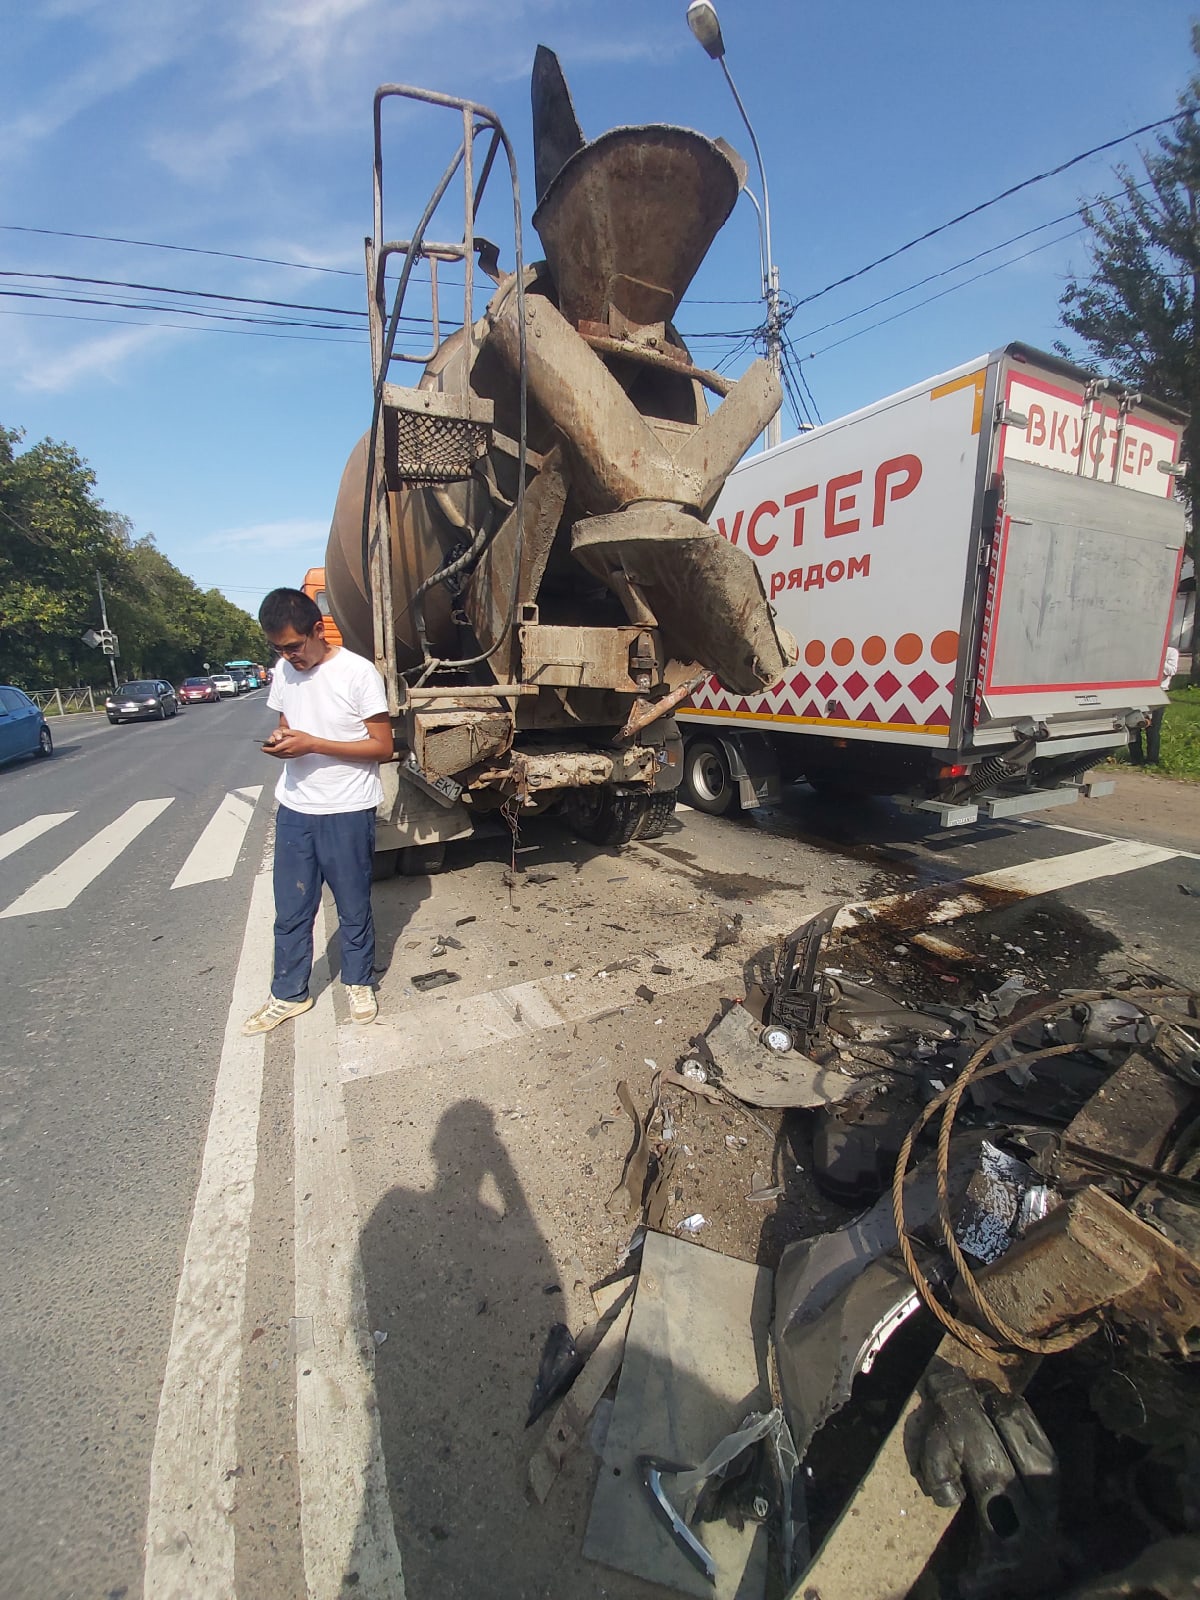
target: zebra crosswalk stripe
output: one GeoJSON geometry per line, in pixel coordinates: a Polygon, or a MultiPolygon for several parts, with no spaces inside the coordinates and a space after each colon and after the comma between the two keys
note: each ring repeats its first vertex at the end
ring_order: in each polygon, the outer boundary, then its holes
{"type": "Polygon", "coordinates": [[[261,786],[227,792],[171,884],[173,889],[230,878],[235,870],[242,845],[261,791],[261,786]]]}
{"type": "Polygon", "coordinates": [[[11,829],[0,835],[0,860],[4,859],[54,827],[74,816],[74,810],[60,813],[48,813],[31,819],[11,829]]]}
{"type": "Polygon", "coordinates": [[[144,830],[174,802],[171,798],[137,801],[118,818],[91,838],[57,867],[41,878],[0,912],[0,919],[67,908],[144,830]]]}

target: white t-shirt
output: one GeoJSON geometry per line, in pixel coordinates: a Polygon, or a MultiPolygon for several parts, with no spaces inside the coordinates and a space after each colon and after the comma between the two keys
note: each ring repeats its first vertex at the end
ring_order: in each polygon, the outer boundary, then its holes
{"type": "MultiPolygon", "coordinates": [[[[372,663],[342,647],[317,666],[301,672],[283,658],[276,666],[268,699],[268,706],[284,715],[290,728],[341,743],[367,738],[366,718],[389,711],[383,679],[372,663]]],[[[342,813],[376,808],[383,796],[378,762],[344,760],[321,753],[286,759],[275,792],[277,801],[295,811],[310,815],[342,813]]]]}
{"type": "Polygon", "coordinates": [[[1179,651],[1173,646],[1169,646],[1165,653],[1161,686],[1162,690],[1168,690],[1172,680],[1179,670],[1179,651]]]}

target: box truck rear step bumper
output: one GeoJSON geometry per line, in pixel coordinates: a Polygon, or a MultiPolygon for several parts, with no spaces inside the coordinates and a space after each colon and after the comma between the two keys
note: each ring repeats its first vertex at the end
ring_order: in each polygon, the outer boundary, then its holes
{"type": "Polygon", "coordinates": [[[954,827],[972,824],[982,817],[992,820],[1015,816],[1075,803],[1081,798],[1099,798],[1114,791],[1115,783],[1111,780],[1095,780],[1083,784],[1029,791],[1010,796],[998,796],[965,803],[930,799],[913,802],[913,809],[928,811],[938,816],[941,827],[954,827]]]}

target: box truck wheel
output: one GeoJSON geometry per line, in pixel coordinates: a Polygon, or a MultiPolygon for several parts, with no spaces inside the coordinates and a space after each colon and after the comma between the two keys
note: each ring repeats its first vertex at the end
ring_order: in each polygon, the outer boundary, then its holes
{"type": "Polygon", "coordinates": [[[635,837],[649,809],[651,798],[646,792],[624,794],[606,785],[568,790],[565,797],[565,808],[568,820],[574,831],[589,842],[605,847],[622,847],[635,837]]]}
{"type": "Polygon", "coordinates": [[[698,810],[714,816],[726,815],[732,808],[736,798],[734,785],[725,753],[719,743],[703,739],[688,742],[685,752],[681,788],[685,802],[698,810]]]}

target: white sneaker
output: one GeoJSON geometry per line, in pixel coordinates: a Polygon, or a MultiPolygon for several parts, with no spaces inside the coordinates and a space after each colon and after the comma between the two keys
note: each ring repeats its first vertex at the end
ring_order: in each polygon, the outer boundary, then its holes
{"type": "Polygon", "coordinates": [[[270,1031],[286,1020],[304,1013],[313,1007],[314,1001],[310,995],[301,1000],[289,1001],[272,996],[268,1002],[246,1020],[241,1031],[246,1035],[255,1035],[270,1031]]]}
{"type": "Polygon", "coordinates": [[[378,1012],[378,1006],[375,992],[371,986],[345,984],[345,988],[352,1020],[356,1023],[367,1024],[375,1020],[378,1012]]]}

